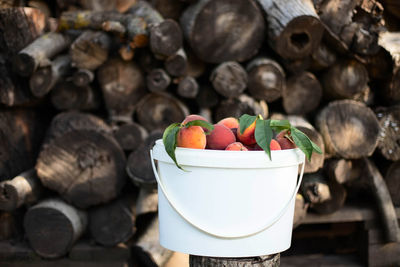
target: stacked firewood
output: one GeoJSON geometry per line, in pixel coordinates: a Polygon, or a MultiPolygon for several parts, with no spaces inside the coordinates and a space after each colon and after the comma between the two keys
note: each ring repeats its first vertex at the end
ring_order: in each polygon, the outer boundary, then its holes
{"type": "MultiPolygon", "coordinates": [[[[182,121],[190,112],[200,114],[214,123],[228,116],[238,117],[243,114],[260,114],[265,118],[288,119],[323,149],[323,155],[313,154],[311,162],[306,163],[304,180],[296,202],[295,225],[299,224],[309,209],[322,214],[332,213],[341,208],[352,191],[348,188],[365,188],[379,204],[391,240],[400,241],[400,236],[392,202],[400,206],[400,195],[397,189],[400,183],[400,31],[400,7],[394,0],[339,0],[244,0],[236,1],[214,0],[154,0],[148,1],[128,0],[110,1],[68,0],[46,1],[0,1],[0,203],[1,227],[0,239],[9,239],[17,230],[10,221],[23,216],[22,228],[29,243],[36,253],[45,258],[63,257],[78,239],[89,236],[99,244],[109,246],[128,241],[149,252],[159,265],[169,256],[152,238],[137,229],[137,218],[157,210],[157,192],[148,151],[170,123],[182,121]]],[[[153,218],[146,226],[149,233],[157,232],[157,221],[153,218]]]]}

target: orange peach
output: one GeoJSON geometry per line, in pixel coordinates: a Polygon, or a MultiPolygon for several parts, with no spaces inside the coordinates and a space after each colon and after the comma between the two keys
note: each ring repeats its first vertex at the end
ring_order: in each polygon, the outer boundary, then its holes
{"type": "Polygon", "coordinates": [[[236,151],[248,151],[248,149],[241,143],[239,142],[235,142],[230,144],[225,148],[225,150],[236,151]]]}
{"type": "Polygon", "coordinates": [[[184,127],[179,130],[177,138],[177,146],[180,147],[188,148],[201,149],[205,149],[207,141],[205,132],[204,131],[201,126],[191,126],[187,128],[185,127],[184,127]]]}
{"type": "Polygon", "coordinates": [[[228,145],[236,141],[236,139],[234,135],[230,129],[225,126],[221,124],[214,124],[214,129],[211,133],[206,136],[207,142],[206,148],[213,149],[221,150],[225,149],[228,145]]]}
{"type": "Polygon", "coordinates": [[[186,116],[186,117],[182,123],[182,125],[184,125],[188,122],[196,120],[200,120],[207,121],[207,119],[206,119],[202,116],[194,114],[193,114],[186,116]]]}
{"type": "Polygon", "coordinates": [[[281,150],[281,147],[279,143],[274,139],[272,139],[270,143],[270,150],[281,150]]]}
{"type": "Polygon", "coordinates": [[[233,117],[228,117],[219,121],[217,124],[221,124],[225,126],[230,129],[234,134],[236,138],[237,135],[237,130],[239,127],[239,123],[238,119],[237,119],[233,117]]]}
{"type": "Polygon", "coordinates": [[[243,133],[240,132],[240,129],[238,129],[237,134],[239,141],[246,145],[252,145],[256,143],[255,137],[254,133],[255,135],[256,119],[249,127],[245,129],[243,133]]]}

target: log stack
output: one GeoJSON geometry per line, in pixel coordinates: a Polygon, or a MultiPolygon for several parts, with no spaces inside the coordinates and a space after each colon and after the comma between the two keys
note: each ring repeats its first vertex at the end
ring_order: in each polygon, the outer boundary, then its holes
{"type": "MultiPolygon", "coordinates": [[[[45,258],[64,257],[78,239],[89,238],[103,246],[115,246],[119,243],[137,244],[136,254],[147,259],[143,262],[166,262],[169,255],[159,247],[146,250],[146,234],[153,236],[157,218],[147,216],[157,211],[156,184],[151,167],[148,151],[170,123],[182,121],[188,114],[200,114],[215,123],[224,117],[261,114],[265,118],[287,118],[323,149],[323,155],[314,154],[306,165],[304,182],[297,198],[298,213],[295,224],[300,225],[307,212],[327,214],[337,211],[350,199],[357,198],[352,189],[363,183],[379,205],[389,241],[399,241],[397,225],[393,217],[393,204],[400,205],[399,181],[400,137],[400,31],[399,8],[395,1],[288,0],[283,3],[277,0],[259,0],[135,1],[131,0],[109,1],[51,1],[2,1],[0,7],[0,215],[9,218],[17,211],[25,213],[24,226],[29,243],[36,253],[45,258]],[[48,233],[45,239],[39,231],[48,233]],[[69,231],[61,233],[63,227],[69,231]]],[[[191,261],[194,266],[204,260],[193,257],[191,261]]]]}

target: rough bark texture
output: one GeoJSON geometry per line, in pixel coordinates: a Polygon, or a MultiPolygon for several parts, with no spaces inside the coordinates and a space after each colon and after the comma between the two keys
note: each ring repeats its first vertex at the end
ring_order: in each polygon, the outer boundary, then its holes
{"type": "Polygon", "coordinates": [[[225,97],[229,98],[234,97],[238,97],[245,89],[247,85],[248,80],[247,73],[241,65],[236,62],[230,61],[221,64],[216,67],[211,74],[210,79],[215,90],[220,94],[225,97]]]}
{"type": "Polygon", "coordinates": [[[370,108],[359,102],[348,100],[333,101],[325,107],[317,117],[317,127],[324,139],[326,152],[332,155],[337,155],[347,159],[355,159],[371,155],[374,151],[377,145],[380,128],[379,123],[375,115],[370,108]]]}
{"type": "Polygon", "coordinates": [[[272,48],[282,57],[286,59],[297,59],[306,57],[312,54],[317,48],[321,40],[324,28],[314,8],[313,3],[309,0],[304,1],[298,0],[292,0],[281,2],[278,0],[258,0],[264,10],[267,14],[266,19],[268,23],[268,40],[272,48]]]}
{"type": "Polygon", "coordinates": [[[49,199],[43,201],[29,209],[25,215],[24,220],[24,226],[30,245],[37,254],[45,258],[58,258],[67,254],[73,245],[80,237],[84,233],[87,223],[87,216],[85,212],[77,209],[70,205],[58,199],[49,199]]]}
{"type": "Polygon", "coordinates": [[[33,204],[39,200],[43,192],[43,189],[34,169],[27,171],[22,173],[11,180],[4,181],[0,183],[0,210],[11,211],[16,209],[24,205],[29,205],[33,204]]]}
{"type": "Polygon", "coordinates": [[[59,193],[63,198],[72,203],[77,207],[84,208],[109,201],[114,198],[117,197],[125,181],[124,166],[125,168],[125,156],[118,144],[112,137],[93,130],[76,130],[67,133],[55,139],[49,144],[43,147],[36,164],[37,173],[43,185],[59,193]]]}
{"type": "Polygon", "coordinates": [[[280,266],[280,253],[271,255],[245,258],[228,258],[206,257],[198,256],[194,255],[190,255],[189,260],[189,267],[201,267],[205,266],[222,267],[248,267],[252,266],[257,267],[276,267],[280,266]]]}
{"type": "Polygon", "coordinates": [[[262,14],[256,2],[252,0],[242,0],[233,2],[226,0],[210,1],[212,0],[200,0],[190,6],[185,11],[182,16],[180,21],[183,32],[191,47],[198,57],[205,62],[215,63],[219,63],[232,60],[241,62],[246,60],[255,55],[260,47],[264,37],[264,32],[265,28],[262,14]]]}

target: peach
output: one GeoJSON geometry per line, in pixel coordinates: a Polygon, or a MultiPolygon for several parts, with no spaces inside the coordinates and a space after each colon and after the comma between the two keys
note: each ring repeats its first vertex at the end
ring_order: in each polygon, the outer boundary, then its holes
{"type": "Polygon", "coordinates": [[[186,116],[183,122],[182,121],[182,125],[184,125],[188,122],[196,120],[202,120],[208,122],[207,119],[206,119],[202,116],[194,114],[193,114],[186,116]]]}
{"type": "Polygon", "coordinates": [[[283,138],[277,138],[277,140],[282,150],[287,149],[291,149],[296,148],[296,146],[292,141],[285,137],[281,137],[283,138]]]}
{"type": "Polygon", "coordinates": [[[179,130],[177,138],[177,146],[180,147],[188,148],[201,149],[205,149],[207,141],[205,132],[204,131],[201,126],[191,126],[187,128],[185,127],[184,127],[179,130]]]}
{"type": "Polygon", "coordinates": [[[206,136],[207,142],[206,148],[213,149],[221,150],[225,149],[229,144],[233,143],[237,140],[236,139],[234,135],[230,129],[225,126],[221,124],[214,124],[214,129],[211,133],[206,136]]]}
{"type": "Polygon", "coordinates": [[[272,139],[270,143],[270,150],[281,150],[281,147],[279,143],[274,139],[272,139]]]}
{"type": "Polygon", "coordinates": [[[256,143],[255,137],[254,133],[255,135],[256,119],[249,127],[245,129],[243,133],[240,132],[240,129],[238,129],[237,134],[239,141],[246,145],[252,145],[256,143]]]}
{"type": "Polygon", "coordinates": [[[280,139],[281,138],[285,138],[286,135],[290,135],[290,131],[288,130],[284,130],[280,132],[279,132],[277,136],[276,135],[276,140],[280,139]]]}
{"type": "Polygon", "coordinates": [[[237,119],[233,117],[228,117],[219,121],[217,124],[221,124],[226,126],[227,128],[231,129],[234,134],[236,134],[237,130],[239,127],[239,123],[238,119],[237,119]]]}
{"type": "Polygon", "coordinates": [[[230,144],[225,148],[225,150],[236,151],[248,151],[248,149],[241,143],[239,142],[235,142],[230,144]]]}

